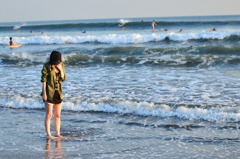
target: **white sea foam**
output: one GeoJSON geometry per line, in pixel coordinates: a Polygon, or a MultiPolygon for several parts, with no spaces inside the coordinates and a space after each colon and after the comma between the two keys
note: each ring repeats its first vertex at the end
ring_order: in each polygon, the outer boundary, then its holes
{"type": "Polygon", "coordinates": [[[22,97],[19,95],[15,95],[15,97],[14,95],[10,101],[7,97],[7,99],[1,99],[0,101],[0,105],[4,105],[5,107],[12,108],[28,108],[30,109],[43,108],[43,106],[33,98],[28,98],[22,97]]]}
{"type": "Polygon", "coordinates": [[[131,22],[130,20],[120,19],[119,22],[123,24],[125,24],[131,22]]]}
{"type": "MultiPolygon", "coordinates": [[[[101,103],[89,103],[85,102],[75,103],[69,101],[63,102],[63,110],[68,111],[98,111],[114,113],[131,114],[147,116],[170,117],[178,117],[183,119],[194,120],[204,120],[214,122],[224,121],[225,122],[240,122],[240,108],[235,107],[205,108],[190,108],[183,106],[176,108],[172,108],[168,105],[164,104],[157,104],[146,102],[140,102],[124,101],[113,104],[101,103]]],[[[40,99],[29,98],[25,98],[18,95],[15,95],[11,100],[7,99],[0,99],[0,105],[11,108],[22,108],[35,109],[44,108],[44,106],[40,99]]]]}
{"type": "MultiPolygon", "coordinates": [[[[240,121],[239,94],[238,90],[239,86],[239,78],[224,74],[230,70],[234,70],[237,68],[221,68],[199,69],[194,68],[184,69],[165,68],[131,67],[107,67],[84,67],[66,66],[67,76],[67,81],[63,83],[64,97],[63,109],[67,111],[94,111],[113,112],[126,114],[129,113],[137,115],[165,117],[176,117],[191,120],[205,120],[215,122],[221,121],[236,122],[240,121]]],[[[12,67],[6,66],[0,67],[0,78],[1,87],[0,92],[0,106],[4,107],[33,109],[44,108],[40,95],[41,89],[41,74],[42,64],[25,67],[12,67]]]]}
{"type": "MultiPolygon", "coordinates": [[[[145,34],[137,33],[115,34],[111,34],[91,35],[87,35],[81,36],[72,34],[66,35],[48,35],[40,36],[18,37],[14,37],[14,42],[16,43],[27,44],[59,44],[74,43],[72,44],[91,42],[89,43],[95,42],[104,43],[117,44],[138,43],[144,43],[154,41],[160,41],[166,39],[164,38],[169,38],[170,40],[177,41],[185,41],[193,39],[193,40],[204,39],[218,39],[220,40],[228,37],[232,35],[240,35],[240,32],[231,32],[224,31],[220,32],[211,32],[181,33],[172,32],[166,33],[153,33],[145,34]]],[[[0,44],[5,45],[7,45],[9,41],[9,37],[0,37],[0,44]]]]}
{"type": "Polygon", "coordinates": [[[27,65],[35,63],[45,63],[48,58],[48,55],[44,55],[40,54],[41,58],[39,58],[39,55],[29,53],[25,52],[14,52],[7,54],[3,57],[0,58],[0,64],[2,61],[2,59],[7,59],[13,61],[15,61],[15,65],[17,63],[23,66],[23,65],[27,65]]]}
{"type": "Polygon", "coordinates": [[[17,25],[13,27],[13,30],[17,30],[24,26],[26,26],[26,24],[21,24],[23,25],[17,25]]]}

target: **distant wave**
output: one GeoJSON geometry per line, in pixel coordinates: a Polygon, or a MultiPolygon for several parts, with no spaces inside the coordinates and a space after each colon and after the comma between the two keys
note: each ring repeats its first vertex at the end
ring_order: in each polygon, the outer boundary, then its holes
{"type": "Polygon", "coordinates": [[[120,65],[124,64],[125,65],[127,64],[132,65],[132,64],[141,66],[142,65],[152,66],[175,67],[208,67],[220,65],[239,65],[240,63],[240,56],[229,56],[205,55],[179,54],[165,54],[162,56],[156,56],[152,57],[146,56],[97,56],[82,54],[69,54],[71,55],[66,55],[63,57],[65,62],[70,65],[97,64],[107,64],[120,65]]]}
{"type": "MultiPolygon", "coordinates": [[[[178,50],[173,48],[161,49],[127,48],[111,48],[91,50],[84,50],[80,51],[86,53],[81,53],[77,52],[73,53],[67,53],[63,54],[63,61],[68,65],[94,65],[98,64],[111,65],[124,65],[147,66],[175,67],[209,67],[231,65],[240,65],[240,57],[239,55],[240,47],[232,48],[233,50],[226,48],[222,48],[227,52],[223,53],[221,52],[217,53],[213,53],[223,49],[215,47],[203,48],[205,47],[194,48],[188,47],[190,48],[184,48],[178,50]],[[113,50],[122,50],[121,54],[113,50]],[[196,50],[204,51],[200,53],[196,50]],[[131,53],[130,53],[126,50],[131,50],[131,53]],[[233,52],[229,54],[228,50],[233,52]]],[[[30,65],[41,64],[45,63],[49,59],[43,54],[19,53],[8,54],[0,55],[0,64],[21,65],[30,65]]]]}
{"type": "Polygon", "coordinates": [[[123,24],[125,24],[131,22],[130,20],[120,19],[119,22],[123,24]]]}
{"type": "MultiPolygon", "coordinates": [[[[231,32],[224,31],[220,32],[213,32],[181,33],[172,32],[166,33],[159,33],[139,34],[135,33],[129,34],[116,34],[94,35],[83,35],[51,36],[46,35],[42,36],[19,37],[14,37],[14,39],[15,43],[28,44],[72,44],[91,43],[95,43],[118,44],[133,44],[153,42],[170,41],[177,41],[175,42],[183,41],[196,40],[194,41],[211,40],[219,40],[232,41],[232,42],[236,41],[240,41],[240,32],[231,32]]],[[[9,37],[0,37],[0,44],[4,45],[8,44],[8,41],[9,37]]]]}
{"type": "MultiPolygon", "coordinates": [[[[21,26],[21,30],[28,30],[26,31],[33,30],[75,30],[84,29],[93,30],[100,29],[100,30],[108,28],[109,29],[114,29],[118,28],[119,23],[126,23],[125,26],[126,26],[130,29],[143,29],[151,27],[151,22],[149,21],[142,21],[136,22],[122,19],[118,21],[120,22],[110,22],[90,23],[72,23],[56,24],[52,24],[32,25],[23,25],[21,26]]],[[[200,26],[213,26],[215,27],[227,25],[231,25],[240,26],[240,21],[176,21],[178,22],[172,21],[157,21],[158,26],[169,27],[186,27],[193,26],[191,27],[200,26]]],[[[14,27],[12,26],[1,26],[0,29],[6,31],[6,30],[10,30],[14,27]]]]}
{"type": "Polygon", "coordinates": [[[13,30],[17,30],[26,25],[27,24],[23,24],[21,25],[17,25],[13,27],[13,30]]]}

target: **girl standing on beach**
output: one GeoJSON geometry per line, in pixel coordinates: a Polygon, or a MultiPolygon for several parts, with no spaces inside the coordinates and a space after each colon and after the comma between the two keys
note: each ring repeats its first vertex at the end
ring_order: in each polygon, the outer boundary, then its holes
{"type": "Polygon", "coordinates": [[[53,51],[50,56],[50,59],[48,63],[44,64],[42,71],[42,75],[41,79],[42,85],[42,98],[44,102],[45,106],[46,113],[45,122],[45,127],[47,135],[47,137],[54,137],[51,135],[50,126],[52,116],[52,112],[54,108],[54,122],[56,134],[56,137],[62,137],[60,134],[60,129],[61,121],[60,116],[61,118],[61,112],[63,95],[62,90],[62,82],[65,81],[66,77],[65,72],[65,67],[63,63],[62,62],[61,53],[57,51],[53,51]]]}

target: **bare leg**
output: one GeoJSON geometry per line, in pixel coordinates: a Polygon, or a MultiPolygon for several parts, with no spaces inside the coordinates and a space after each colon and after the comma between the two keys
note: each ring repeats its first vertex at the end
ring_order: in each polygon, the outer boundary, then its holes
{"type": "Polygon", "coordinates": [[[45,103],[46,116],[45,119],[45,128],[47,135],[47,137],[54,137],[51,135],[50,126],[52,115],[53,105],[46,102],[45,103]]]}
{"type": "Polygon", "coordinates": [[[60,134],[61,119],[61,114],[62,104],[54,104],[54,121],[55,125],[56,137],[62,137],[60,134]]]}

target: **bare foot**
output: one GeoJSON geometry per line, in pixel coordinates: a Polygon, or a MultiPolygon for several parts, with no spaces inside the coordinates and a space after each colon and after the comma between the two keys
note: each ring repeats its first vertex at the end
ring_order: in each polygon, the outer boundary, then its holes
{"type": "Polygon", "coordinates": [[[63,136],[59,134],[59,135],[54,136],[56,137],[63,138],[63,136]]]}
{"type": "Polygon", "coordinates": [[[50,135],[45,136],[50,139],[56,138],[57,137],[50,135]]]}

